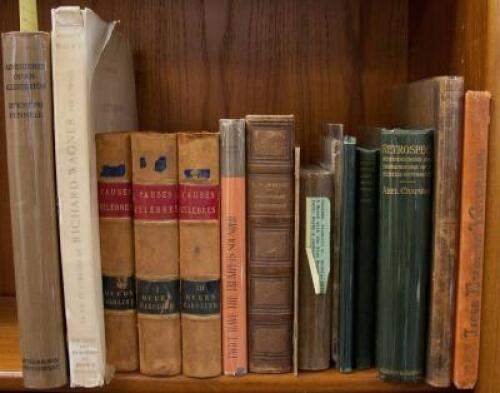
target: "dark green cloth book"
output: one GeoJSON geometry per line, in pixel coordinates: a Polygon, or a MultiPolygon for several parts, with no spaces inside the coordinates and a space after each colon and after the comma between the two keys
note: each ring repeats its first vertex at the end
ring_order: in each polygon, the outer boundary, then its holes
{"type": "Polygon", "coordinates": [[[376,275],[378,232],[378,199],[379,167],[379,148],[366,148],[357,146],[356,222],[356,234],[355,241],[356,253],[355,257],[354,306],[354,364],[356,368],[371,368],[374,363],[375,323],[376,293],[376,275]]]}
{"type": "Polygon", "coordinates": [[[339,342],[340,346],[339,355],[339,364],[340,372],[345,373],[351,372],[353,368],[353,323],[354,301],[354,267],[355,249],[354,245],[355,233],[356,183],[356,138],[349,136],[345,136],[343,147],[342,207],[340,228],[341,232],[340,245],[340,311],[339,342]]]}
{"type": "Polygon", "coordinates": [[[432,229],[433,134],[433,130],[408,130],[396,129],[381,131],[380,169],[379,218],[378,294],[377,307],[377,365],[381,379],[403,382],[418,382],[423,376],[426,345],[426,334],[430,249],[432,229]]]}

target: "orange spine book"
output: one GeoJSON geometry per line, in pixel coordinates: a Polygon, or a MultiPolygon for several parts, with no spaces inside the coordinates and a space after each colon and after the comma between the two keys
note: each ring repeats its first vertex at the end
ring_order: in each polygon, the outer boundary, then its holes
{"type": "Polygon", "coordinates": [[[462,389],[473,389],[477,381],[478,375],[480,331],[482,276],[483,268],[485,224],[486,183],[487,171],[490,100],[491,96],[489,92],[468,91],[465,97],[465,114],[463,154],[461,221],[457,290],[455,341],[453,381],[456,387],[462,389]]]}
{"type": "Polygon", "coordinates": [[[99,222],[105,321],[106,353],[107,363],[113,365],[117,371],[135,371],[139,366],[136,321],[134,267],[134,254],[130,156],[130,133],[104,133],[96,135],[96,151],[98,178],[99,222]]]}
{"type": "Polygon", "coordinates": [[[137,132],[131,136],[132,156],[136,270],[138,329],[141,373],[160,376],[169,376],[181,373],[181,349],[179,267],[177,162],[177,143],[176,134],[151,133],[137,132]]]}
{"type": "Polygon", "coordinates": [[[247,363],[246,288],[246,272],[245,193],[245,119],[220,119],[220,137],[221,201],[221,260],[222,276],[222,320],[223,364],[224,374],[239,376],[247,373],[247,363]]]}

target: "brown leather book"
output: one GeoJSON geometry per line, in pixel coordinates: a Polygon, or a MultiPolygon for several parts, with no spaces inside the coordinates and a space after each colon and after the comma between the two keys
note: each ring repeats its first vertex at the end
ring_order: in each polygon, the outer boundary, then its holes
{"type": "Polygon", "coordinates": [[[330,248],[331,236],[330,232],[333,201],[333,173],[318,166],[307,166],[301,168],[300,173],[301,186],[300,193],[300,214],[301,218],[300,229],[299,288],[299,368],[303,370],[322,370],[330,367],[331,325],[332,304],[331,265],[331,256],[330,248]]]}
{"type": "Polygon", "coordinates": [[[283,373],[292,371],[292,342],[294,230],[294,117],[290,115],[278,116],[247,115],[246,120],[247,132],[247,190],[248,282],[249,368],[250,372],[269,373],[283,373]]]}
{"type": "Polygon", "coordinates": [[[461,224],[458,270],[456,318],[453,380],[456,387],[460,389],[473,389],[478,378],[481,307],[481,302],[484,250],[487,164],[488,160],[488,140],[490,117],[490,107],[491,93],[483,91],[468,91],[465,96],[465,110],[462,179],[461,224]]]}
{"type": "Polygon", "coordinates": [[[103,283],[104,312],[106,347],[106,359],[107,363],[114,366],[117,371],[134,371],[139,367],[136,320],[134,266],[134,243],[133,234],[130,149],[130,134],[126,133],[96,134],[96,151],[98,186],[99,212],[99,223],[101,258],[101,266],[103,283]]]}
{"type": "Polygon", "coordinates": [[[462,77],[444,76],[413,82],[396,90],[396,105],[395,119],[399,126],[411,128],[433,128],[435,132],[435,166],[433,203],[434,207],[432,242],[432,254],[427,348],[426,363],[426,383],[436,387],[447,387],[451,384],[452,364],[452,347],[454,330],[456,263],[458,256],[460,191],[464,82],[462,77]]]}
{"type": "Polygon", "coordinates": [[[45,389],[61,387],[67,383],[67,367],[65,347],[58,235],[56,216],[56,207],[52,118],[52,107],[50,37],[48,33],[13,32],[2,34],[3,72],[4,79],[6,152],[7,156],[16,294],[24,387],[36,389],[45,389]]]}
{"type": "Polygon", "coordinates": [[[177,141],[176,134],[168,134],[139,132],[131,135],[134,214],[138,327],[140,360],[140,371],[145,374],[163,376],[177,375],[181,372],[180,288],[179,281],[178,208],[177,163],[177,141]]]}
{"type": "Polygon", "coordinates": [[[224,374],[237,376],[246,374],[248,369],[247,342],[246,279],[246,228],[245,224],[246,212],[245,131],[245,119],[221,119],[219,123],[220,127],[221,205],[221,243],[222,291],[222,318],[223,362],[224,374]]]}
{"type": "Polygon", "coordinates": [[[221,375],[222,367],[220,284],[220,265],[219,174],[219,133],[197,132],[195,133],[180,133],[178,137],[179,219],[181,296],[182,344],[182,355],[183,373],[188,376],[203,378],[221,375]]]}

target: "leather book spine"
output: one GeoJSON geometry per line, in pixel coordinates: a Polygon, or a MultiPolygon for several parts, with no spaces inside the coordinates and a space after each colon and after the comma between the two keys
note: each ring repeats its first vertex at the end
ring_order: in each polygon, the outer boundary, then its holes
{"type": "Polygon", "coordinates": [[[138,327],[140,362],[140,373],[158,376],[169,376],[181,373],[181,341],[178,218],[177,149],[177,135],[149,132],[138,132],[131,135],[132,166],[135,245],[135,265],[138,327]]]}
{"type": "Polygon", "coordinates": [[[246,177],[245,152],[245,119],[220,119],[220,160],[221,182],[221,259],[222,281],[222,324],[223,364],[224,374],[237,376],[246,374],[248,369],[247,344],[246,279],[246,177]]]}
{"type": "Polygon", "coordinates": [[[6,148],[7,156],[16,293],[24,387],[36,389],[47,389],[61,387],[67,383],[67,368],[64,333],[62,294],[60,280],[60,265],[56,208],[52,115],[50,35],[46,33],[2,33],[3,73],[4,88],[6,148]]]}
{"type": "Polygon", "coordinates": [[[355,367],[361,369],[373,367],[374,361],[376,288],[375,284],[377,260],[378,212],[379,154],[379,149],[372,149],[357,147],[357,156],[356,215],[356,230],[355,241],[356,253],[355,257],[354,302],[354,334],[353,341],[355,367]]]}
{"type": "Polygon", "coordinates": [[[380,210],[379,229],[377,324],[377,365],[381,380],[405,382],[418,382],[424,377],[429,268],[432,222],[433,130],[406,130],[396,129],[382,131],[381,136],[380,165],[380,210]]]}
{"type": "Polygon", "coordinates": [[[134,243],[133,234],[131,174],[130,157],[130,135],[125,133],[96,134],[96,149],[99,209],[99,224],[101,255],[101,264],[103,284],[104,311],[107,364],[113,365],[117,371],[135,371],[139,366],[136,321],[134,266],[134,243]]]}
{"type": "Polygon", "coordinates": [[[430,298],[430,313],[426,367],[426,381],[429,385],[437,387],[450,387],[452,371],[452,348],[455,318],[456,266],[458,255],[460,212],[460,188],[461,166],[464,83],[463,78],[445,78],[439,80],[439,119],[436,126],[435,145],[436,160],[435,165],[434,192],[434,220],[430,298]]]}
{"type": "Polygon", "coordinates": [[[222,370],[221,315],[220,292],[220,229],[219,200],[220,196],[219,173],[219,133],[199,132],[195,133],[179,133],[178,139],[179,217],[181,296],[182,346],[183,373],[188,376],[203,378],[220,375],[222,370]]]}
{"type": "Polygon", "coordinates": [[[302,218],[300,225],[299,280],[299,368],[303,370],[322,370],[330,367],[331,326],[332,299],[331,270],[330,234],[333,199],[333,173],[318,166],[307,166],[300,169],[300,214],[302,218]]]}
{"type": "Polygon", "coordinates": [[[248,206],[247,211],[248,261],[248,297],[249,371],[261,373],[283,373],[292,371],[293,282],[294,240],[294,116],[270,116],[248,115],[246,119],[247,183],[248,206]]]}
{"type": "Polygon", "coordinates": [[[460,389],[473,389],[478,378],[482,283],[483,271],[485,227],[485,216],[488,150],[488,140],[490,116],[490,107],[491,93],[482,91],[468,91],[465,96],[465,113],[463,155],[462,178],[461,225],[458,269],[454,361],[453,377],[454,385],[460,389]]]}
{"type": "Polygon", "coordinates": [[[339,368],[341,373],[348,373],[352,371],[353,367],[353,336],[354,300],[355,244],[356,194],[356,138],[349,136],[345,136],[343,144],[342,204],[342,212],[340,226],[340,289],[339,293],[340,299],[339,318],[340,316],[339,331],[339,368]]]}
{"type": "Polygon", "coordinates": [[[334,176],[334,199],[331,235],[332,239],[331,243],[332,255],[332,310],[331,357],[335,366],[339,367],[339,333],[340,309],[340,226],[342,211],[342,184],[343,162],[343,150],[344,128],[342,124],[326,123],[322,135],[322,144],[323,148],[320,163],[323,167],[333,172],[334,176]]]}

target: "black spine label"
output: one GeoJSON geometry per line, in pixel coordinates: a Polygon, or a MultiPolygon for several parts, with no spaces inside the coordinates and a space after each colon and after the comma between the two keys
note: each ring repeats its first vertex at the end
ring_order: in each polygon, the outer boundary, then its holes
{"type": "Polygon", "coordinates": [[[182,280],[182,312],[189,314],[205,315],[220,314],[220,280],[200,281],[196,281],[182,280]]]}
{"type": "Polygon", "coordinates": [[[179,280],[137,280],[137,310],[139,313],[148,314],[165,315],[170,314],[179,313],[180,309],[180,288],[179,280]]]}
{"type": "Polygon", "coordinates": [[[108,276],[103,276],[104,309],[113,310],[131,310],[135,309],[135,282],[134,277],[120,276],[116,277],[108,276]]]}

